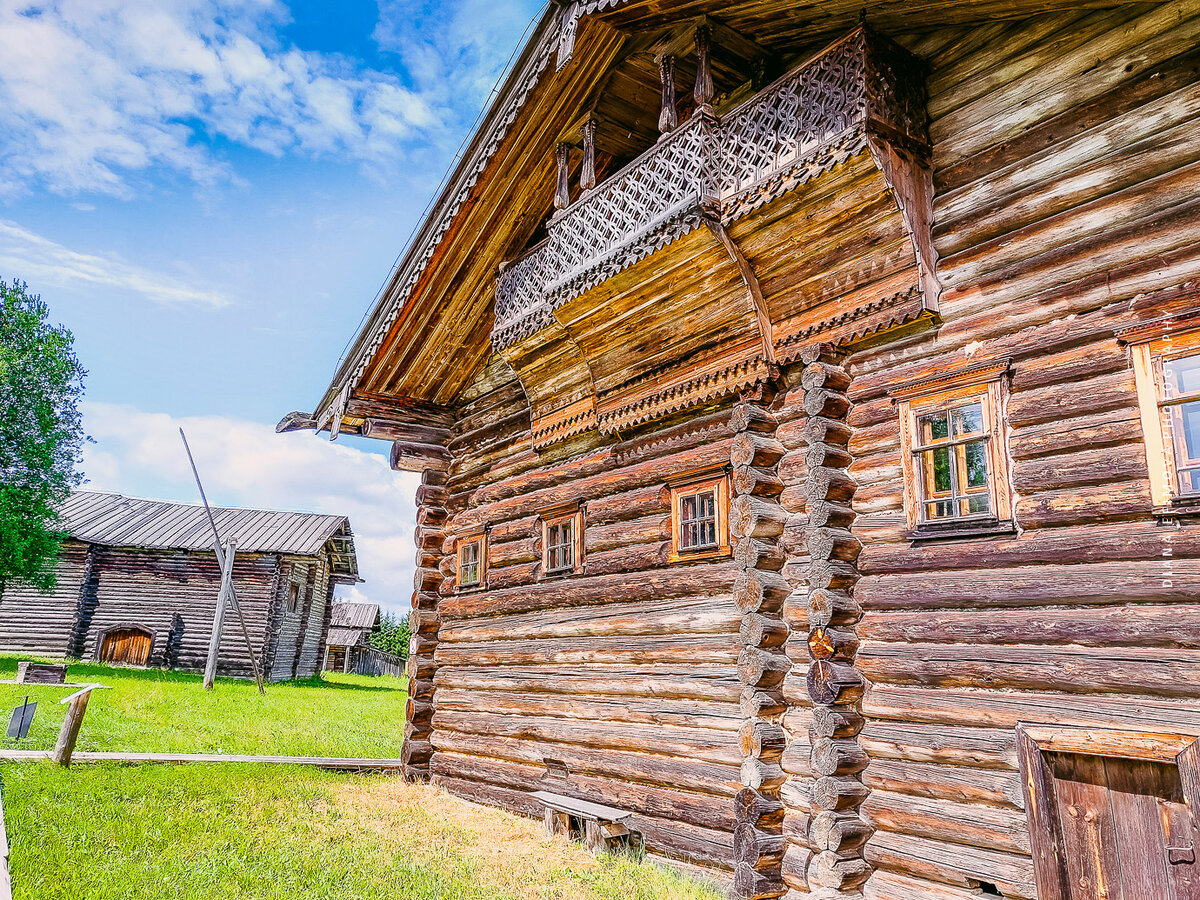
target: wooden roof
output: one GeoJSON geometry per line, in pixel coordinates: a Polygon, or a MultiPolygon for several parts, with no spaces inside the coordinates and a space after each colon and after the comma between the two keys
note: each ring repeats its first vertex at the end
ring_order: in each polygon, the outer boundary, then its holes
{"type": "Polygon", "coordinates": [[[736,71],[758,45],[786,62],[799,58],[849,30],[864,12],[873,27],[901,41],[945,25],[984,24],[1048,11],[1125,5],[1126,0],[990,0],[969,3],[947,0],[893,0],[886,2],[816,0],[782,3],[760,0],[730,4],[703,0],[592,0],[579,5],[549,5],[421,230],[402,260],[313,415],[317,429],[325,429],[357,400],[395,400],[399,417],[421,422],[425,409],[449,407],[490,353],[493,289],[498,268],[538,239],[553,208],[555,144],[570,139],[582,116],[592,111],[618,122],[618,110],[605,108],[606,98],[623,94],[624,118],[607,139],[597,137],[598,167],[610,171],[654,132],[645,110],[656,110],[648,58],[677,42],[699,16],[711,16],[728,39],[714,38],[714,54],[733,45],[716,69],[717,91],[737,100],[736,71]]]}
{"type": "Polygon", "coordinates": [[[380,624],[380,607],[376,604],[343,601],[332,604],[330,627],[371,630],[380,624]]]}
{"type": "MultiPolygon", "coordinates": [[[[113,493],[75,491],[60,508],[61,526],[73,539],[92,544],[151,549],[211,551],[213,546],[212,530],[203,506],[127,497],[113,493]]],[[[238,552],[293,554],[303,556],[317,556],[328,544],[334,573],[357,578],[358,571],[353,537],[348,519],[342,516],[309,513],[212,507],[212,512],[222,538],[235,540],[238,552]]]]}

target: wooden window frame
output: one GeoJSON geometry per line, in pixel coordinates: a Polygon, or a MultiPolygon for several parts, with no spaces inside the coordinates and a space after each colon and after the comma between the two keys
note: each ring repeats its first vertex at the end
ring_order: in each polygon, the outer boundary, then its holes
{"type": "Polygon", "coordinates": [[[299,612],[301,607],[300,593],[301,591],[301,583],[293,580],[289,582],[287,600],[287,611],[294,614],[299,612]]]}
{"type": "Polygon", "coordinates": [[[1179,490],[1177,457],[1169,418],[1163,412],[1181,401],[1166,401],[1163,367],[1165,361],[1200,355],[1200,327],[1193,325],[1173,332],[1169,325],[1152,329],[1140,328],[1127,333],[1123,340],[1128,346],[1134,371],[1140,418],[1147,457],[1153,512],[1158,515],[1200,514],[1200,493],[1183,493],[1179,490]]]}
{"type": "Polygon", "coordinates": [[[455,575],[456,589],[459,593],[486,589],[488,569],[488,530],[484,528],[469,532],[459,536],[456,542],[456,558],[455,575]],[[478,544],[478,580],[470,582],[462,582],[463,564],[463,557],[465,548],[478,544]]]}
{"type": "Polygon", "coordinates": [[[542,571],[542,579],[558,578],[582,573],[584,569],[584,507],[576,502],[563,506],[558,506],[539,512],[541,524],[542,571]],[[553,527],[568,524],[572,527],[571,539],[573,559],[571,566],[552,569],[550,565],[550,534],[553,527]]]}
{"type": "Polygon", "coordinates": [[[1053,774],[1044,753],[1053,752],[1175,764],[1178,768],[1185,801],[1192,810],[1200,810],[1200,739],[1193,735],[1058,726],[1018,725],[1016,729],[1018,757],[1039,900],[1070,900],[1071,895],[1065,859],[1059,851],[1064,845],[1056,809],[1053,774]]]}
{"type": "MultiPolygon", "coordinates": [[[[1003,359],[909,382],[888,391],[897,407],[900,429],[905,513],[909,529],[907,537],[912,540],[1011,534],[1016,530],[1013,512],[1007,425],[1003,414],[1007,395],[1006,377],[1010,361],[1003,359]],[[983,430],[989,471],[988,490],[990,513],[927,520],[924,512],[926,503],[937,498],[926,498],[922,489],[924,469],[916,456],[927,448],[919,440],[919,420],[923,416],[970,403],[980,403],[983,417],[983,430]]],[[[955,446],[951,435],[946,446],[955,446]]]]}
{"type": "Polygon", "coordinates": [[[671,507],[671,548],[669,556],[669,562],[687,562],[732,556],[729,529],[729,507],[730,489],[728,468],[723,468],[686,473],[668,481],[671,507]],[[693,549],[682,547],[682,500],[687,497],[710,492],[714,494],[714,505],[716,544],[693,549]]]}

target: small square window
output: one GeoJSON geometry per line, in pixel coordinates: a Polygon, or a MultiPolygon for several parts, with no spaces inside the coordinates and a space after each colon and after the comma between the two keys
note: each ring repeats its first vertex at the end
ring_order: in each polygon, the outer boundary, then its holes
{"type": "Polygon", "coordinates": [[[555,512],[542,513],[543,572],[547,575],[563,575],[582,571],[583,557],[583,510],[576,507],[567,512],[562,511],[561,507],[555,512]]]}
{"type": "Polygon", "coordinates": [[[905,507],[913,538],[1012,530],[1011,500],[1008,482],[1008,455],[1002,423],[1003,374],[1007,369],[1007,360],[913,382],[893,390],[900,417],[905,488],[905,507]]]}
{"type": "Polygon", "coordinates": [[[728,555],[731,551],[728,530],[728,479],[726,473],[682,480],[671,485],[672,509],[672,548],[671,557],[673,561],[728,555]]]}
{"type": "Polygon", "coordinates": [[[1129,340],[1136,381],[1140,413],[1147,452],[1152,501],[1156,511],[1162,513],[1177,512],[1183,509],[1200,507],[1200,328],[1173,334],[1160,328],[1148,337],[1135,336],[1129,340]]]}
{"type": "Polygon", "coordinates": [[[457,545],[457,588],[462,589],[480,587],[484,582],[486,575],[486,533],[477,533],[460,538],[457,545]]]}

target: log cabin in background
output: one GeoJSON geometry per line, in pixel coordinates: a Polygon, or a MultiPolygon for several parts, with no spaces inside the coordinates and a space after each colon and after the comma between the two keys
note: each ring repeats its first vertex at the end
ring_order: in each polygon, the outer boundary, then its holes
{"type": "MultiPolygon", "coordinates": [[[[118,494],[74,491],[60,511],[65,539],[56,571],[57,585],[49,593],[11,582],[0,589],[0,652],[198,671],[204,669],[222,575],[214,554],[211,527],[203,507],[124,497],[118,494]]],[[[222,538],[235,542],[233,581],[262,673],[274,681],[315,676],[322,663],[335,584],[358,582],[353,536],[346,517],[304,513],[212,508],[222,538]]],[[[233,611],[225,619],[217,664],[218,675],[249,678],[253,675],[248,649],[233,611]]]]}
{"type": "Polygon", "coordinates": [[[380,629],[380,610],[377,604],[354,602],[333,603],[326,642],[323,669],[329,671],[349,672],[355,669],[357,652],[371,648],[370,635],[380,629]]]}
{"type": "Polygon", "coordinates": [[[394,468],[421,472],[405,769],[458,795],[561,822],[553,797],[606,804],[653,854],[724,870],[740,897],[1013,898],[1196,898],[1200,658],[1200,3],[900,0],[896,2],[585,0],[548,7],[317,410],[280,424],[391,439],[394,468]]]}

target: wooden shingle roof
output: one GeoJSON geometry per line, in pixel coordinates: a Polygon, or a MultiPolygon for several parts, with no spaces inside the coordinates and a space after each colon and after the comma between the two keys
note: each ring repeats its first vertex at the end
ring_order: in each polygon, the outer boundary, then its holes
{"type": "MultiPolygon", "coordinates": [[[[126,497],[120,494],[82,491],[72,493],[60,509],[62,529],[77,540],[98,545],[144,548],[207,551],[213,548],[212,530],[202,506],[126,497]]],[[[307,556],[317,556],[328,544],[334,573],[357,577],[357,563],[352,531],[346,516],[309,513],[213,507],[212,512],[222,538],[235,540],[238,552],[284,553],[307,556]]]]}

